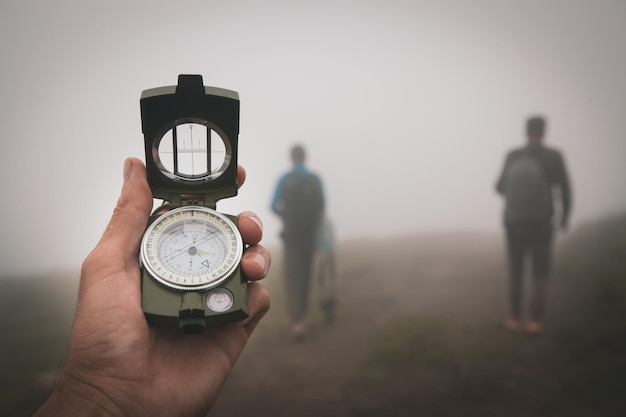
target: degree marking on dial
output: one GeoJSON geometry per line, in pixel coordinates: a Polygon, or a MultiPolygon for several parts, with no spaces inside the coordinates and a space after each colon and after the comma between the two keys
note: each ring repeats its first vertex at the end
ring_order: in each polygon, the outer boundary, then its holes
{"type": "Polygon", "coordinates": [[[174,254],[169,257],[163,259],[164,262],[168,262],[181,255],[189,252],[187,251],[193,247],[192,245],[198,244],[198,245],[206,242],[210,240],[218,234],[219,230],[217,230],[212,232],[203,238],[188,244],[178,249],[174,254]]]}
{"type": "Polygon", "coordinates": [[[220,216],[213,213],[200,210],[187,210],[187,222],[184,213],[181,209],[175,215],[166,217],[152,229],[152,233],[145,241],[141,256],[146,259],[146,266],[152,267],[157,280],[175,285],[180,283],[180,289],[187,289],[190,284],[208,284],[210,279],[214,283],[226,276],[236,265],[231,265],[236,258],[238,253],[241,257],[241,238],[237,236],[236,229],[225,219],[211,219],[220,216]],[[169,255],[164,255],[159,249],[164,236],[169,245],[169,255]],[[213,249],[214,243],[207,243],[212,240],[221,242],[218,249],[213,249]],[[193,275],[190,279],[188,274],[199,274],[197,278],[193,275]],[[210,247],[201,249],[206,243],[210,247]],[[183,247],[176,248],[177,244],[183,247]],[[223,249],[227,252],[222,254],[223,249]]]}

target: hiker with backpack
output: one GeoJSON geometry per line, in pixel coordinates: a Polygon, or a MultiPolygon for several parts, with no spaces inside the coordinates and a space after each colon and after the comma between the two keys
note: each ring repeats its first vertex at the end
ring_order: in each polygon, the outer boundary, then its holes
{"type": "Polygon", "coordinates": [[[522,293],[523,263],[527,254],[532,260],[532,285],[529,317],[525,324],[526,331],[531,334],[540,334],[543,330],[545,301],[551,264],[551,257],[555,196],[559,194],[561,210],[559,224],[562,231],[567,229],[571,205],[571,193],[569,180],[564,160],[560,152],[554,149],[544,146],[543,141],[545,135],[546,123],[544,117],[536,116],[528,119],[526,125],[527,145],[508,153],[502,172],[496,184],[496,189],[505,199],[504,222],[505,227],[510,271],[509,294],[509,314],[505,321],[505,328],[515,330],[521,327],[522,319],[522,293]]]}
{"type": "Polygon", "coordinates": [[[272,210],[281,218],[283,225],[281,236],[284,243],[284,268],[288,313],[291,320],[293,338],[300,341],[305,335],[305,321],[308,304],[310,283],[317,233],[324,210],[324,198],[321,180],[305,166],[306,155],[303,146],[295,145],[291,151],[292,169],[281,177],[277,185],[271,204],[272,210]]]}

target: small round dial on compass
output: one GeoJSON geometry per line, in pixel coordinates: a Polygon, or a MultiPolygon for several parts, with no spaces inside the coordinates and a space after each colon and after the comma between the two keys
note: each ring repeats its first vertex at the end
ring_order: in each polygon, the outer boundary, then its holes
{"type": "Polygon", "coordinates": [[[156,219],[147,230],[141,243],[141,259],[144,266],[157,281],[168,287],[179,290],[201,290],[214,288],[227,279],[238,266],[243,250],[243,242],[235,224],[225,216],[211,209],[197,206],[176,208],[156,219]]]}

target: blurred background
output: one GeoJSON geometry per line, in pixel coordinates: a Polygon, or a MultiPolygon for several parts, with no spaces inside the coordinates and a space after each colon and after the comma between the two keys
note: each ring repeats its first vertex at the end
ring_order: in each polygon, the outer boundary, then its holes
{"type": "Polygon", "coordinates": [[[565,152],[575,187],[574,224],[626,208],[626,192],[620,181],[626,176],[626,121],[622,115],[626,100],[623,1],[387,1],[383,2],[323,1],[294,4],[287,1],[180,2],[116,1],[1,1],[2,96],[0,117],[5,135],[0,167],[5,195],[16,204],[3,204],[0,219],[5,241],[1,261],[7,274],[79,264],[100,236],[120,191],[123,160],[130,155],[144,159],[138,100],[143,89],[176,84],[178,73],[202,73],[206,84],[239,91],[241,102],[240,161],[249,171],[249,180],[238,198],[220,203],[223,211],[256,210],[267,224],[267,242],[276,242],[277,219],[269,213],[270,194],[280,173],[289,166],[288,149],[295,141],[307,145],[310,164],[324,179],[329,208],[341,239],[368,236],[382,237],[428,230],[499,230],[501,202],[492,189],[506,151],[524,142],[523,123],[528,114],[541,113],[549,119],[547,142],[565,152]],[[387,212],[405,220],[397,223],[371,212],[387,212]],[[41,244],[42,236],[61,238],[64,244],[41,244]]]}
{"type": "MultiPolygon", "coordinates": [[[[381,254],[381,248],[410,257],[439,247],[436,259],[477,258],[477,275],[489,280],[471,302],[464,303],[463,291],[450,302],[464,306],[493,306],[478,319],[500,320],[505,308],[499,294],[505,269],[501,240],[502,202],[493,189],[507,151],[524,143],[524,119],[539,112],[548,118],[547,144],[563,151],[573,184],[574,204],[570,234],[557,240],[563,258],[593,251],[579,249],[583,240],[592,248],[606,241],[615,266],[624,256],[619,234],[606,237],[591,226],[617,220],[601,230],[620,230],[620,214],[626,211],[626,83],[622,80],[626,70],[626,4],[622,1],[508,0],[380,1],[322,0],[314,2],[264,1],[74,1],[0,0],[0,122],[5,133],[0,160],[0,176],[5,200],[0,209],[3,314],[13,318],[3,329],[5,359],[24,351],[24,346],[45,351],[18,377],[6,370],[2,399],[8,406],[39,401],[33,391],[45,393],[62,361],[80,263],[101,236],[121,189],[123,160],[130,155],[144,159],[138,100],[143,89],[176,84],[178,73],[203,74],[204,84],[238,91],[241,101],[240,160],[249,176],[238,197],[219,203],[223,212],[257,211],[265,223],[265,244],[276,249],[276,259],[280,259],[279,223],[268,207],[277,178],[289,167],[288,149],[296,142],[307,147],[309,166],[321,176],[344,261],[339,260],[341,277],[362,276],[363,259],[379,259],[380,274],[371,277],[371,289],[389,284],[376,281],[402,270],[414,278],[416,265],[399,266],[402,258],[381,254]],[[480,256],[469,251],[482,238],[486,252],[480,256]],[[444,236],[461,245],[430,245],[444,236]],[[27,309],[23,301],[35,296],[44,300],[27,309]],[[44,321],[53,312],[64,319],[44,321]],[[47,342],[58,336],[58,345],[47,342]]],[[[275,287],[275,301],[266,334],[281,334],[280,264],[278,260],[267,284],[275,287]]],[[[594,267],[607,264],[592,257],[578,269],[582,294],[601,273],[594,267]]],[[[439,309],[427,310],[427,296],[422,305],[413,300],[398,311],[442,316],[439,309]]],[[[342,314],[359,322],[370,313],[347,309],[342,314]]],[[[342,290],[348,294],[360,282],[344,278],[342,290]]],[[[371,408],[361,402],[352,415],[366,415],[371,408]]],[[[260,334],[256,349],[262,349],[264,340],[276,340],[260,334]]],[[[462,268],[443,274],[458,280],[462,268]]],[[[616,265],[608,275],[624,278],[616,265]]],[[[503,341],[508,353],[515,342],[503,341]]],[[[392,297],[388,305],[405,305],[392,297]]],[[[2,415],[23,415],[11,410],[2,415]]],[[[428,289],[408,287],[417,293],[428,289]]],[[[618,285],[607,293],[618,294],[618,285]]]]}

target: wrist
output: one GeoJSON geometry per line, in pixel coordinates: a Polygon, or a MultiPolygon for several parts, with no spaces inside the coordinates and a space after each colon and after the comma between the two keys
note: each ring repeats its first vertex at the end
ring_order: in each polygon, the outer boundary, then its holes
{"type": "Polygon", "coordinates": [[[72,375],[64,372],[54,388],[50,396],[33,417],[77,416],[78,417],[121,416],[125,415],[105,393],[94,385],[76,378],[72,375]]]}

